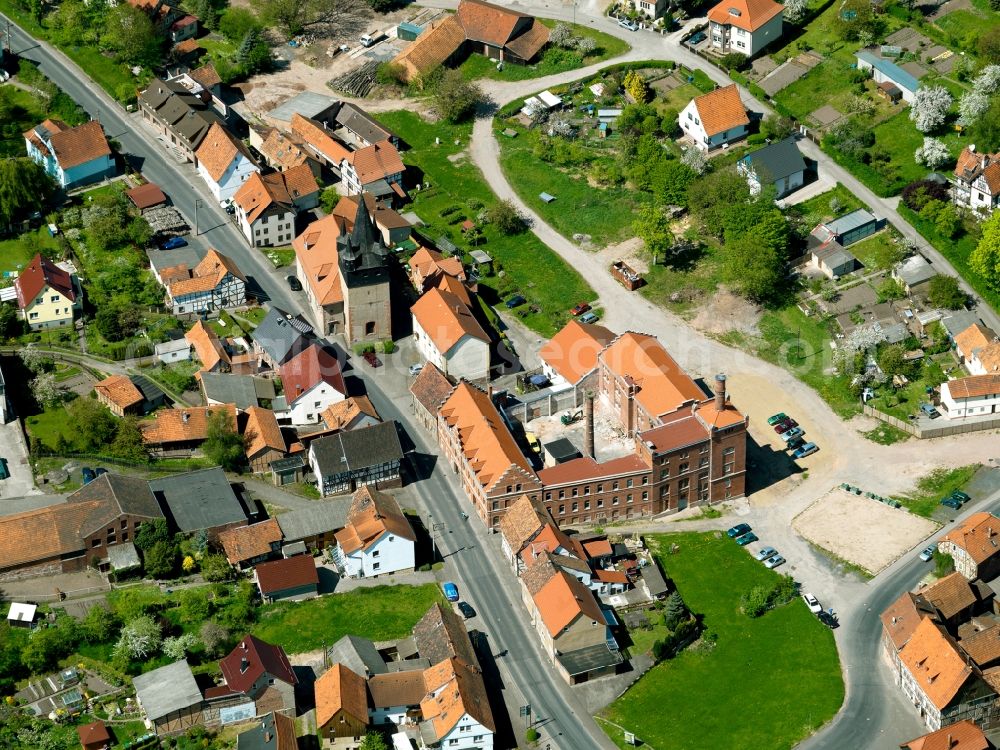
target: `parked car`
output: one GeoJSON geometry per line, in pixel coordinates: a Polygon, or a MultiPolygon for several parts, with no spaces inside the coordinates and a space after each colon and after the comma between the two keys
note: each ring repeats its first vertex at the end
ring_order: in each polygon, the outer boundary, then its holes
{"type": "Polygon", "coordinates": [[[93,470],[89,467],[82,467],[82,474],[83,484],[85,485],[89,483],[95,479],[96,475],[93,470]]]}
{"type": "Polygon", "coordinates": [[[694,46],[699,44],[707,38],[707,35],[703,32],[699,31],[692,35],[687,41],[689,45],[694,46]]]}
{"type": "Polygon", "coordinates": [[[961,502],[958,500],[950,496],[943,498],[940,502],[941,505],[952,508],[958,510],[961,506],[961,502]]]}
{"type": "Polygon", "coordinates": [[[962,491],[957,490],[952,493],[951,496],[959,500],[963,503],[968,503],[971,499],[969,495],[962,491]]]}
{"type": "Polygon", "coordinates": [[[541,453],[541,444],[539,440],[536,435],[532,432],[526,432],[525,437],[530,449],[536,454],[541,453]]]}
{"type": "Polygon", "coordinates": [[[302,285],[295,275],[288,275],[286,278],[289,288],[293,291],[302,291],[302,285]]]}
{"type": "Polygon", "coordinates": [[[457,606],[462,615],[467,619],[474,617],[476,614],[475,610],[468,603],[464,601],[459,601],[457,606]]]}
{"type": "Polygon", "coordinates": [[[457,585],[449,581],[442,584],[442,590],[446,598],[450,602],[459,602],[459,595],[457,585]]]}
{"type": "Polygon", "coordinates": [[[819,614],[822,610],[822,608],[816,597],[810,593],[803,594],[803,599],[812,614],[819,614]]]}
{"type": "Polygon", "coordinates": [[[755,558],[760,561],[762,561],[776,554],[777,554],[777,550],[769,546],[767,546],[762,548],[755,554],[755,558]]]}
{"type": "Polygon", "coordinates": [[[182,237],[177,236],[169,239],[162,244],[162,248],[165,250],[175,249],[187,246],[188,242],[182,237]]]}
{"type": "Polygon", "coordinates": [[[803,445],[794,451],[792,455],[794,459],[800,459],[818,451],[818,447],[815,443],[809,442],[803,445]]]}
{"type": "Polygon", "coordinates": [[[764,561],[765,567],[769,569],[774,569],[787,561],[780,555],[775,555],[764,561]]]}
{"type": "Polygon", "coordinates": [[[939,412],[932,404],[924,402],[920,404],[920,411],[922,412],[931,419],[934,419],[940,416],[939,412]]]}
{"type": "Polygon", "coordinates": [[[794,427],[779,434],[781,438],[786,443],[795,438],[800,437],[805,434],[804,430],[800,427],[794,427]]]}
{"type": "Polygon", "coordinates": [[[580,320],[582,323],[591,324],[595,323],[599,318],[594,312],[590,311],[591,312],[587,312],[580,316],[580,320]]]}
{"type": "Polygon", "coordinates": [[[798,427],[798,423],[791,419],[786,419],[785,421],[781,422],[774,426],[774,431],[779,435],[784,433],[794,428],[798,427]]]}
{"type": "Polygon", "coordinates": [[[805,439],[801,437],[796,437],[786,443],[786,450],[795,450],[799,448],[805,444],[805,439]]]}
{"type": "Polygon", "coordinates": [[[414,376],[418,375],[422,371],[424,364],[420,363],[409,366],[409,375],[414,376]]]}
{"type": "Polygon", "coordinates": [[[382,365],[382,363],[373,351],[363,352],[363,358],[371,367],[376,368],[382,365]]]}
{"type": "Polygon", "coordinates": [[[631,31],[638,31],[639,27],[637,23],[623,18],[624,19],[619,19],[618,24],[621,27],[627,29],[631,31]]]}
{"type": "Polygon", "coordinates": [[[727,530],[727,536],[731,538],[736,538],[752,530],[751,526],[745,523],[741,523],[727,530]]]}
{"type": "Polygon", "coordinates": [[[921,551],[919,556],[920,560],[925,562],[930,561],[933,557],[936,550],[936,544],[932,544],[921,551]]]}
{"type": "Polygon", "coordinates": [[[525,303],[527,298],[519,294],[515,294],[506,300],[504,304],[509,309],[513,309],[525,303]]]}
{"type": "Polygon", "coordinates": [[[740,546],[745,546],[753,542],[758,541],[758,537],[752,532],[748,532],[736,538],[736,543],[740,546]]]}
{"type": "Polygon", "coordinates": [[[768,425],[772,426],[784,421],[789,418],[784,412],[780,412],[773,415],[767,419],[768,425]]]}
{"type": "Polygon", "coordinates": [[[591,307],[588,303],[583,302],[579,303],[570,310],[572,316],[576,317],[581,315],[591,310],[591,307]]]}
{"type": "Polygon", "coordinates": [[[0,456],[0,480],[8,479],[10,476],[8,463],[6,458],[0,456]]]}

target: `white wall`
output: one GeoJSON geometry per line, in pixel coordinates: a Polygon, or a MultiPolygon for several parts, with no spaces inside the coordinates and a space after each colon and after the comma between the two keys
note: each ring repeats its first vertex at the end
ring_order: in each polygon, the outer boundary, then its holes
{"type": "Polygon", "coordinates": [[[425,360],[432,363],[447,374],[455,378],[465,378],[471,380],[484,380],[489,378],[490,347],[489,343],[466,333],[448,352],[440,352],[429,335],[424,330],[415,316],[413,317],[414,338],[418,351],[425,360]]]}
{"type": "Polygon", "coordinates": [[[267,214],[259,218],[252,226],[248,223],[246,215],[242,208],[238,206],[236,208],[240,229],[249,243],[256,247],[287,246],[294,240],[295,213],[288,211],[278,214],[267,214]]]}
{"type": "MultiPolygon", "coordinates": [[[[290,406],[288,414],[293,425],[300,425],[313,424],[318,422],[322,411],[331,405],[343,401],[346,396],[324,381],[321,381],[297,398],[290,406]]],[[[294,399],[294,394],[285,393],[287,399],[294,399]]]]}
{"type": "Polygon", "coordinates": [[[493,734],[487,728],[480,724],[466,713],[450,732],[441,740],[440,747],[449,750],[493,750],[493,734]]]}
{"type": "Polygon", "coordinates": [[[979,397],[954,399],[950,392],[950,382],[942,385],[941,390],[941,400],[944,407],[943,416],[950,419],[972,416],[978,416],[996,413],[1000,405],[1000,393],[979,397]]]}
{"type": "Polygon", "coordinates": [[[204,167],[203,163],[199,162],[198,167],[199,174],[207,183],[217,201],[231,200],[239,188],[252,173],[259,172],[259,168],[241,153],[237,153],[233,161],[227,168],[217,183],[204,167]]]}
{"type": "Polygon", "coordinates": [[[367,550],[358,550],[348,556],[340,549],[345,562],[346,573],[353,577],[371,577],[403,570],[412,570],[415,566],[415,556],[414,543],[410,540],[387,533],[367,550]]]}
{"type": "MultiPolygon", "coordinates": [[[[783,27],[783,13],[779,13],[776,17],[767,22],[764,26],[758,28],[752,34],[748,35],[750,42],[749,51],[745,53],[752,56],[757,54],[766,46],[781,36],[783,27]]],[[[736,48],[732,51],[744,52],[743,48],[736,48]]],[[[736,37],[738,40],[742,37],[736,37]]]]}

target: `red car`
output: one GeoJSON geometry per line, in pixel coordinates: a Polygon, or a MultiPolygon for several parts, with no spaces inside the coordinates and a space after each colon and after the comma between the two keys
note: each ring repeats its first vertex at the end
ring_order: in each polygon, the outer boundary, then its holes
{"type": "Polygon", "coordinates": [[[795,420],[789,418],[782,422],[774,426],[775,432],[780,435],[789,430],[799,425],[795,420]]]}
{"type": "Polygon", "coordinates": [[[579,316],[591,310],[591,305],[582,302],[573,307],[570,312],[574,316],[579,316]]]}
{"type": "Polygon", "coordinates": [[[381,361],[379,359],[374,352],[364,352],[362,355],[364,359],[371,367],[376,368],[382,365],[381,361]]]}

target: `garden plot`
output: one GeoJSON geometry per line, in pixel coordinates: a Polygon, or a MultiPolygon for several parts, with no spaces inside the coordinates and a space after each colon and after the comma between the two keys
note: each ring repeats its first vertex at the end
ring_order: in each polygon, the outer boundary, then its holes
{"type": "Polygon", "coordinates": [[[912,514],[903,509],[894,509],[877,501],[836,488],[832,490],[815,502],[793,520],[793,527],[800,536],[840,559],[862,568],[874,576],[901,556],[916,546],[939,528],[939,524],[912,514]]]}

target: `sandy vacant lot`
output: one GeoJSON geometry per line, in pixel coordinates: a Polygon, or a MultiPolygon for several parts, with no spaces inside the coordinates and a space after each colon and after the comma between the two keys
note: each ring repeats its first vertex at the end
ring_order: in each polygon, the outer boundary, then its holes
{"type": "Polygon", "coordinates": [[[940,525],[900,509],[895,509],[870,499],[852,494],[838,488],[829,492],[807,508],[793,520],[793,528],[804,538],[844,560],[857,565],[875,575],[937,529],[940,525]]]}

